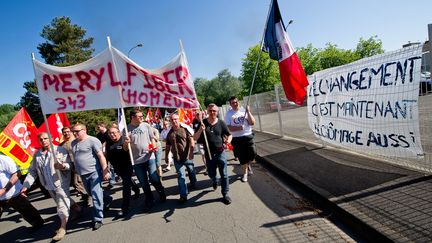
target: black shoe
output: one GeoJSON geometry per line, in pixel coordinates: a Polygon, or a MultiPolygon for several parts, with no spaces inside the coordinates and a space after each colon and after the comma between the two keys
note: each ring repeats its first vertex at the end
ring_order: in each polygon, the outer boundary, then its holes
{"type": "Polygon", "coordinates": [[[206,176],[208,175],[208,172],[206,171],[202,173],[206,176]]]}
{"type": "Polygon", "coordinates": [[[166,195],[163,189],[162,191],[158,192],[160,197],[160,201],[163,202],[167,201],[166,200],[166,195]]]}
{"type": "Polygon", "coordinates": [[[103,223],[101,221],[97,221],[94,223],[93,230],[93,231],[97,230],[102,227],[103,223]]]}
{"type": "Polygon", "coordinates": [[[218,190],[217,189],[218,186],[217,181],[213,181],[213,184],[212,185],[214,190],[218,190]]]}
{"type": "Polygon", "coordinates": [[[228,205],[232,203],[232,202],[231,198],[227,195],[228,196],[224,196],[222,200],[224,204],[228,205]]]}
{"type": "Polygon", "coordinates": [[[134,192],[134,195],[132,196],[133,200],[135,200],[139,198],[140,194],[140,189],[137,187],[133,188],[132,188],[134,192]]]}
{"type": "Polygon", "coordinates": [[[106,187],[108,189],[112,189],[114,186],[110,184],[106,187]]]}
{"type": "Polygon", "coordinates": [[[182,204],[186,202],[187,201],[187,197],[183,197],[181,196],[178,201],[181,205],[182,204]]]}
{"type": "Polygon", "coordinates": [[[121,218],[126,217],[129,213],[129,209],[121,209],[123,210],[119,211],[117,217],[121,218]]]}

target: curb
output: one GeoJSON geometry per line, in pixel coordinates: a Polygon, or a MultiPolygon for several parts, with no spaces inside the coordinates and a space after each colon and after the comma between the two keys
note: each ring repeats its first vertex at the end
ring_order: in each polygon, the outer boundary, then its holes
{"type": "Polygon", "coordinates": [[[352,214],[340,207],[335,203],[326,198],[323,194],[327,194],[314,186],[303,180],[294,173],[282,167],[274,160],[257,155],[256,160],[261,164],[265,166],[279,176],[286,182],[298,188],[303,193],[306,198],[310,200],[315,204],[320,206],[325,211],[329,212],[331,216],[327,218],[332,221],[337,220],[345,224],[363,239],[369,242],[393,242],[392,240],[352,214]]]}

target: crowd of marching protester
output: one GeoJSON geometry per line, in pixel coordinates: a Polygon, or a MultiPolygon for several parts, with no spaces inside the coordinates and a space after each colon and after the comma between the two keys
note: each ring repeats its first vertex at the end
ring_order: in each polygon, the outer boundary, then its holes
{"type": "Polygon", "coordinates": [[[93,230],[99,229],[103,224],[104,213],[109,209],[113,200],[109,192],[114,183],[122,181],[122,202],[119,217],[124,217],[129,214],[131,199],[139,199],[141,189],[144,193],[143,211],[149,212],[156,202],[163,203],[167,197],[162,180],[163,173],[175,167],[178,183],[179,203],[187,203],[188,191],[196,189],[197,181],[194,162],[194,154],[201,155],[205,166],[205,173],[211,180],[211,186],[215,191],[220,184],[222,197],[221,201],[228,206],[233,201],[229,195],[229,183],[226,150],[232,149],[235,157],[240,162],[242,170],[241,181],[247,183],[248,175],[252,174],[250,163],[254,161],[256,153],[252,130],[255,120],[248,107],[240,107],[237,97],[231,97],[229,101],[231,109],[226,112],[224,120],[218,117],[219,108],[214,104],[209,104],[205,111],[196,110],[190,126],[180,122],[179,114],[174,113],[161,120],[155,119],[145,123],[143,112],[137,108],[129,113],[130,122],[125,126],[115,123],[109,125],[102,123],[97,123],[98,134],[94,137],[88,134],[86,125],[79,123],[62,128],[63,141],[58,147],[52,144],[49,132],[40,132],[38,137],[41,147],[34,155],[26,177],[23,181],[18,180],[22,173],[12,159],[4,155],[0,155],[0,210],[7,207],[13,207],[36,230],[44,226],[44,221],[37,210],[26,197],[26,193],[37,179],[55,202],[58,215],[60,219],[60,226],[52,239],[57,242],[65,237],[67,222],[76,218],[82,213],[82,207],[92,206],[93,230]],[[71,197],[71,185],[83,201],[77,204],[71,197]],[[153,195],[151,185],[156,190],[158,197],[156,201],[153,195]],[[108,181],[108,187],[102,188],[102,181],[108,181]],[[164,152],[165,162],[161,161],[164,152]],[[132,178],[136,176],[138,183],[132,178]],[[190,185],[186,185],[187,177],[190,185]]]}

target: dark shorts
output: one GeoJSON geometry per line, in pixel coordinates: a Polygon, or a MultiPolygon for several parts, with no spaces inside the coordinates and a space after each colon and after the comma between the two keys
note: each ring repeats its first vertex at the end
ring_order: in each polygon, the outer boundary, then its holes
{"type": "Polygon", "coordinates": [[[239,159],[240,163],[241,164],[245,164],[254,160],[256,155],[256,149],[253,138],[255,136],[252,134],[250,135],[239,137],[235,137],[233,138],[231,143],[233,147],[233,151],[235,156],[239,159]]]}

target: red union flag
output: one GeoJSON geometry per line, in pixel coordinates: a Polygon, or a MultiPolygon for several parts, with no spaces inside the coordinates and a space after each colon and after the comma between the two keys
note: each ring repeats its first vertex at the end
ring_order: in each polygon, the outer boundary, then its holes
{"type": "Polygon", "coordinates": [[[37,135],[38,132],[35,125],[28,114],[24,108],[22,108],[9,123],[6,127],[0,134],[0,151],[6,155],[10,157],[15,161],[22,171],[25,174],[32,160],[32,156],[38,146],[37,135]]]}
{"type": "Polygon", "coordinates": [[[265,44],[263,50],[269,53],[271,59],[277,60],[279,63],[280,74],[281,80],[287,99],[299,105],[303,104],[306,94],[306,88],[308,85],[308,81],[300,61],[292,45],[288,35],[286,32],[284,24],[278,6],[277,0],[273,0],[272,5],[266,27],[265,38],[264,40],[265,44]]]}
{"type": "MultiPolygon", "coordinates": [[[[52,143],[57,146],[63,141],[62,128],[70,126],[70,123],[65,113],[55,113],[57,114],[52,114],[48,117],[47,121],[52,138],[52,143]]],[[[45,123],[44,123],[38,128],[38,132],[47,132],[45,123]]]]}
{"type": "Polygon", "coordinates": [[[187,109],[179,108],[178,111],[179,118],[179,122],[184,123],[188,125],[190,125],[192,123],[193,119],[193,110],[189,109],[187,109]]]}

